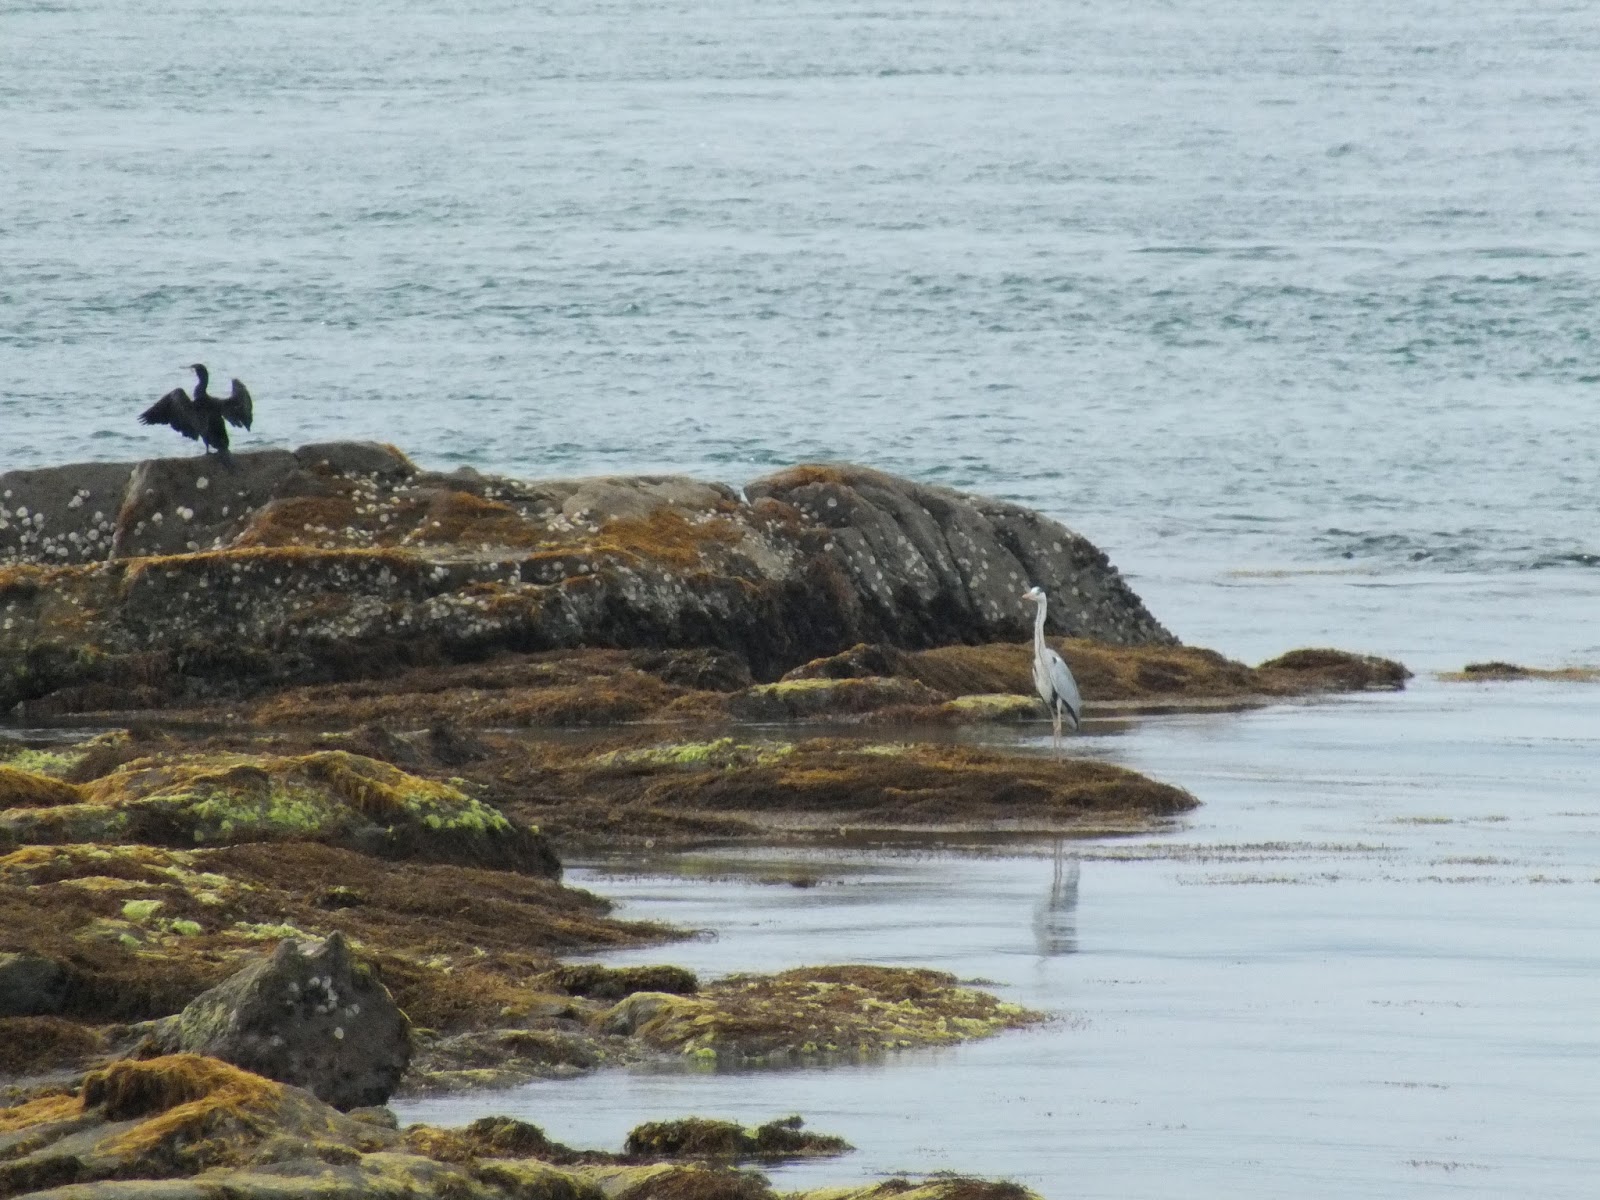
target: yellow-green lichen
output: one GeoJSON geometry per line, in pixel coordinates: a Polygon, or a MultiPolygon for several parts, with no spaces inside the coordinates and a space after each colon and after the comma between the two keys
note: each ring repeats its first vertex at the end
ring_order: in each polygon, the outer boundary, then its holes
{"type": "Polygon", "coordinates": [[[942,711],[958,720],[977,722],[1001,722],[1026,720],[1040,716],[1044,710],[1036,697],[1009,693],[978,693],[953,698],[942,706],[942,711]]]}
{"type": "Polygon", "coordinates": [[[762,766],[779,761],[793,752],[793,745],[786,743],[755,744],[739,742],[730,736],[706,742],[667,743],[648,747],[614,750],[595,756],[588,765],[594,768],[639,768],[672,767],[726,769],[736,767],[762,766]]]}
{"type": "Polygon", "coordinates": [[[122,906],[121,912],[123,917],[131,921],[140,922],[148,922],[163,906],[164,902],[157,899],[127,900],[122,906]]]}
{"type": "Polygon", "coordinates": [[[57,778],[62,777],[85,758],[86,751],[79,749],[60,750],[56,751],[31,748],[22,748],[4,758],[4,764],[15,769],[57,778]]]}

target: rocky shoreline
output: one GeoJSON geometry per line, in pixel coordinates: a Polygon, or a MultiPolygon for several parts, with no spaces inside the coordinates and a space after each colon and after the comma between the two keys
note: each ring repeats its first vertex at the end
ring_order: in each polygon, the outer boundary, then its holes
{"type": "MultiPolygon", "coordinates": [[[[616,919],[603,899],[561,883],[562,857],[591,850],[956,834],[1085,836],[1155,829],[1199,802],[1180,787],[1101,762],[949,741],[940,728],[1043,721],[1029,678],[1027,582],[1051,593],[1051,638],[1079,678],[1092,719],[1142,707],[1261,703],[1290,695],[1404,685],[1401,665],[1333,650],[1298,650],[1253,668],[1177,642],[1089,542],[1035,512],[846,465],[799,466],[735,490],[675,476],[534,482],[422,471],[390,446],[336,444],[240,455],[234,473],[201,458],[8,473],[0,487],[0,701],[27,734],[0,740],[0,1104],[0,1195],[129,1196],[161,1178],[162,1194],[769,1197],[770,1184],[730,1162],[841,1150],[788,1124],[751,1131],[695,1121],[636,1132],[623,1155],[571,1151],[518,1122],[397,1131],[379,1106],[392,1094],[494,1087],[672,1057],[728,1064],[806,1065],[1000,1033],[1044,1018],[937,971],[842,964],[704,981],[673,965],[615,970],[563,962],[563,954],[666,943],[689,932],[616,919]]],[[[876,1184],[850,1196],[1021,1197],[1015,1185],[944,1177],[876,1184]]]]}

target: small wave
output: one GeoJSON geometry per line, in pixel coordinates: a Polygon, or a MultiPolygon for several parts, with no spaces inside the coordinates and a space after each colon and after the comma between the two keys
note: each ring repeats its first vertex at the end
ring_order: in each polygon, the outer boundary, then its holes
{"type": "Polygon", "coordinates": [[[1528,570],[1540,570],[1565,567],[1600,568],[1600,553],[1573,551],[1542,556],[1527,565],[1528,570]]]}

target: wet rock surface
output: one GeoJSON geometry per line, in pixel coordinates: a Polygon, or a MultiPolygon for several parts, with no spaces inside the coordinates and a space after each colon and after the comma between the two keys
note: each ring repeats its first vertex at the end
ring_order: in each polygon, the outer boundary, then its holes
{"type": "Polygon", "coordinates": [[[165,1053],[196,1054],[216,1058],[273,1080],[305,1088],[319,1099],[342,1110],[384,1104],[399,1085],[412,1056],[411,1024],[369,966],[354,959],[342,934],[335,932],[317,945],[286,938],[275,951],[194,999],[176,1016],[159,1024],[151,1036],[155,1046],[165,1053]]]}

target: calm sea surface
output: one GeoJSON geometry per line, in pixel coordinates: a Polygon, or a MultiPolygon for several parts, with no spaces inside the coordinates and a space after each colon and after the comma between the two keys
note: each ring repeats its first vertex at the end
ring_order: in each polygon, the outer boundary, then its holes
{"type": "Polygon", "coordinates": [[[1359,587],[1397,585],[1447,662],[1480,645],[1561,661],[1600,653],[1567,602],[1597,591],[1600,404],[1600,7],[1548,0],[1293,4],[1253,0],[824,4],[772,0],[420,4],[235,0],[206,5],[14,0],[0,7],[0,455],[6,467],[189,451],[170,431],[145,431],[133,417],[198,359],[251,385],[260,415],[252,446],[347,437],[392,439],[422,461],[536,475],[681,469],[738,483],[783,463],[839,457],[1039,505],[1106,546],[1178,634],[1247,655],[1323,634],[1382,651],[1427,656],[1402,629],[1371,621],[1359,587]],[[1278,604],[1241,570],[1349,570],[1317,605],[1278,604]],[[1513,602],[1489,604],[1461,573],[1509,578],[1513,602]]]}
{"type": "MultiPolygon", "coordinates": [[[[671,469],[740,482],[792,461],[842,458],[1037,505],[1098,541],[1178,635],[1251,659],[1310,642],[1382,652],[1426,670],[1497,656],[1546,665],[1600,661],[1600,346],[1600,6],[1547,0],[1300,4],[1249,0],[825,4],[763,0],[416,5],[294,0],[174,4],[0,2],[0,466],[189,452],[133,418],[198,359],[251,385],[260,420],[238,446],[381,437],[425,463],[539,475],[671,469]]],[[[1083,850],[1081,903],[1050,909],[1048,860],[863,861],[818,890],[587,877],[645,914],[721,930],[722,940],[658,952],[709,972],[842,956],[943,965],[1064,1016],[1051,1029],[873,1069],[702,1077],[610,1074],[429,1114],[460,1117],[518,1106],[562,1137],[614,1140],[633,1121],[693,1109],[759,1119],[796,1109],[861,1146],[858,1156],[784,1177],[795,1184],[931,1165],[1014,1174],[1055,1195],[1593,1195],[1600,689],[1546,685],[1451,689],[1425,679],[1409,694],[1097,730],[1079,745],[1192,788],[1206,807],[1141,858],[1108,845],[1083,850]]]]}
{"type": "Polygon", "coordinates": [[[587,866],[572,881],[623,900],[622,913],[715,930],[715,939],[605,956],[610,963],[677,961],[708,975],[836,960],[931,966],[988,982],[1004,997],[1057,1015],[1045,1028],[875,1064],[783,1072],[607,1072],[495,1094],[399,1105],[404,1120],[466,1121],[489,1113],[514,1113],[572,1144],[618,1147],[634,1123],[692,1112],[755,1123],[793,1112],[857,1145],[855,1155],[780,1171],[780,1188],[849,1183],[932,1167],[1014,1177],[1054,1200],[1115,1200],[1460,1197],[1590,1200],[1600,1168],[1600,1074],[1590,1069],[1600,1051],[1600,711],[1595,691],[1550,684],[1448,685],[1425,679],[1411,691],[1254,711],[1089,724],[1072,749],[1185,783],[1205,803],[1167,835],[1067,845],[1079,868],[1059,886],[1049,850],[1036,858],[869,854],[784,859],[770,852],[587,866]],[[798,867],[823,881],[805,890],[774,884],[798,867]]]}

